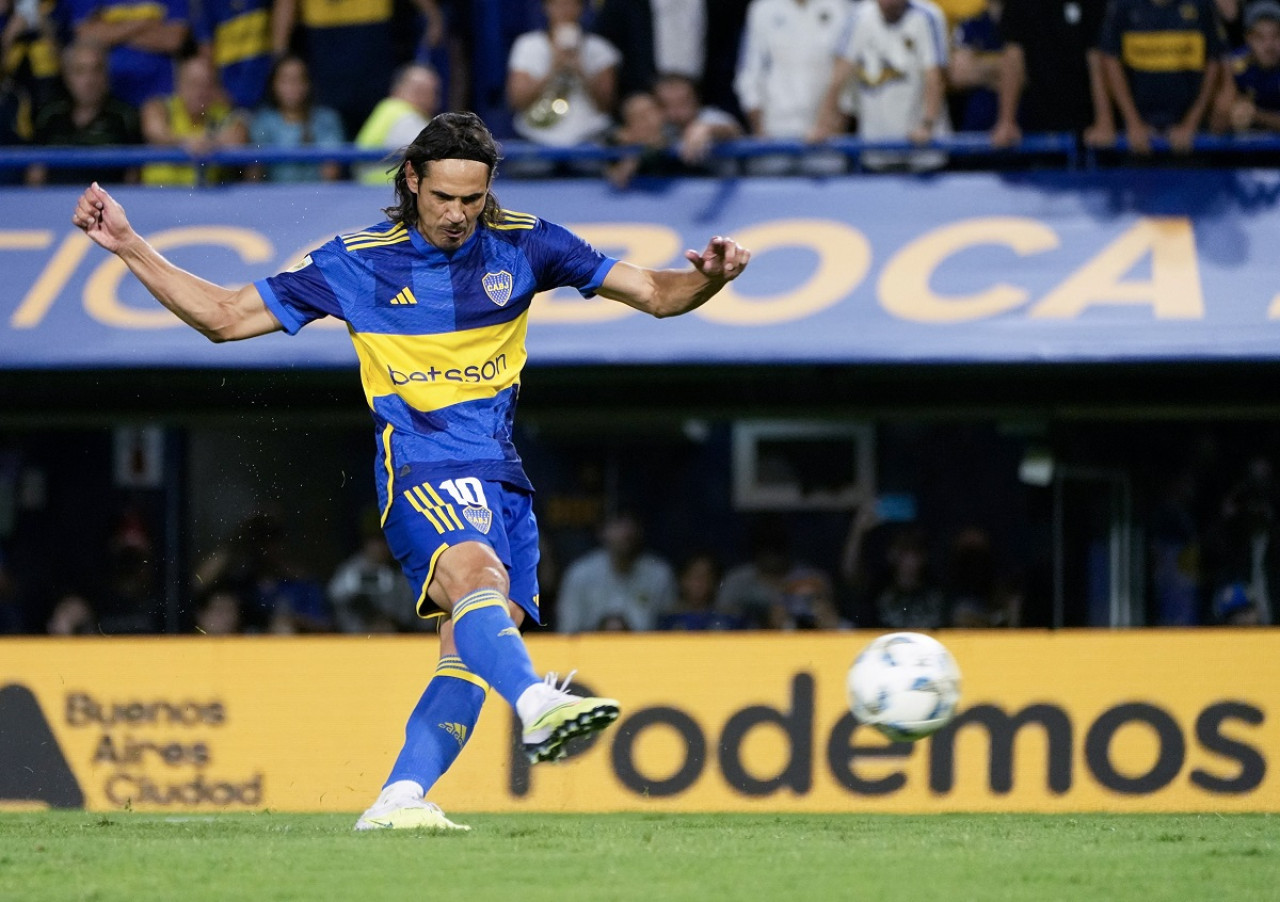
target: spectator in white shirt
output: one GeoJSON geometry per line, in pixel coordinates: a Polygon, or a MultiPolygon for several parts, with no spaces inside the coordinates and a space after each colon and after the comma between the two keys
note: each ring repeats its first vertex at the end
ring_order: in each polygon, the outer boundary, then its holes
{"type": "MultiPolygon", "coordinates": [[[[839,51],[823,101],[819,123],[810,138],[821,141],[844,130],[844,116],[838,108],[841,95],[852,81],[857,94],[858,137],[868,140],[906,140],[922,145],[951,133],[944,103],[944,72],[948,55],[944,14],[929,0],[868,0],[858,6],[850,29],[839,51]]],[[[903,167],[915,170],[941,167],[947,159],[940,151],[899,152],[868,150],[862,154],[862,163],[872,169],[903,167]]]]}
{"type": "MultiPolygon", "coordinates": [[[[741,107],[754,137],[802,139],[811,134],[816,125],[839,47],[855,7],[853,0],[752,0],[748,10],[735,86],[741,107]]],[[[843,156],[829,153],[801,157],[800,171],[825,173],[843,171],[843,156]]],[[[747,169],[753,172],[783,172],[795,169],[795,158],[764,157],[753,160],[747,169]]]]}
{"type": "Polygon", "coordinates": [[[583,556],[570,565],[561,584],[556,613],[557,631],[568,633],[621,628],[637,631],[654,629],[659,616],[673,609],[677,596],[677,585],[672,567],[656,555],[643,551],[642,527],[633,514],[622,512],[608,517],[601,530],[602,547],[583,556]]]}
{"type": "Polygon", "coordinates": [[[615,103],[616,71],[621,56],[615,47],[600,36],[583,32],[580,22],[584,9],[582,0],[544,0],[548,28],[519,35],[512,47],[508,61],[507,99],[515,115],[515,129],[520,136],[543,145],[561,147],[592,141],[602,137],[611,124],[610,113],[615,103]]]}

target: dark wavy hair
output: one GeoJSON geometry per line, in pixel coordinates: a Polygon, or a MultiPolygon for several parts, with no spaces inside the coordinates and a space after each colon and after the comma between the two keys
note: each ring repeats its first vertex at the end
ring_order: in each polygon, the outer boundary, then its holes
{"type": "MultiPolygon", "coordinates": [[[[501,159],[500,148],[488,128],[478,116],[469,112],[445,112],[435,116],[402,153],[400,162],[410,164],[420,179],[424,177],[431,161],[449,159],[472,160],[487,164],[491,180],[501,159]]],[[[382,211],[390,221],[412,227],[417,225],[418,217],[415,195],[409,189],[404,165],[397,165],[394,184],[396,203],[382,211]]],[[[489,190],[481,220],[488,225],[496,224],[501,214],[501,207],[495,195],[489,190]]]]}

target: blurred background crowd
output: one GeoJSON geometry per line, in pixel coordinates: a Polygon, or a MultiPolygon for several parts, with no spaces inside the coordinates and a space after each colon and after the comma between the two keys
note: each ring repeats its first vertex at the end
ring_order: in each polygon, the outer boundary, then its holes
{"type": "MultiPolygon", "coordinates": [[[[1274,587],[1280,586],[1280,490],[1273,469],[1280,429],[1261,424],[1103,423],[1077,427],[1054,441],[1061,460],[1089,461],[1056,490],[1029,470],[1044,436],[1019,434],[1015,423],[916,422],[879,424],[876,441],[877,493],[846,506],[786,504],[770,509],[734,509],[728,499],[731,425],[683,434],[648,425],[648,435],[523,435],[521,447],[533,482],[542,538],[540,576],[544,628],[563,632],[677,630],[907,629],[1146,625],[1161,626],[1253,625],[1275,623],[1274,587]],[[1133,557],[1119,572],[1111,549],[1119,528],[1135,538],[1133,557]],[[1112,607],[1118,577],[1133,608],[1118,619],[1112,607]],[[1119,523],[1114,487],[1122,484],[1129,503],[1119,523]]],[[[367,432],[354,407],[352,426],[168,430],[184,452],[167,460],[173,486],[122,483],[109,430],[46,430],[0,441],[0,632],[52,634],[410,632],[432,628],[413,613],[421,588],[408,585],[381,537],[371,480],[364,479],[367,432]],[[307,468],[293,465],[296,447],[309,447],[307,468]]],[[[842,479],[814,469],[805,478],[824,492],[842,479]]]]}
{"type": "MultiPolygon", "coordinates": [[[[0,145],[29,148],[146,145],[185,151],[173,160],[140,165],[0,167],[0,180],[34,186],[98,181],[170,186],[237,181],[386,183],[386,164],[323,159],[329,147],[394,152],[440,110],[475,109],[501,138],[550,149],[601,148],[609,153],[521,155],[502,167],[505,176],[604,178],[623,189],[635,176],[837,174],[852,170],[918,171],[965,165],[946,151],[949,137],[971,133],[996,150],[1053,132],[1137,166],[1154,152],[1163,165],[1208,161],[1198,135],[1254,136],[1280,130],[1280,0],[756,0],[0,0],[0,145]],[[319,149],[319,156],[213,168],[192,163],[216,148],[319,149]],[[759,139],[751,155],[717,154],[717,144],[759,139]],[[852,156],[838,146],[848,136],[882,144],[852,156]]],[[[1280,432],[1259,422],[1046,424],[885,420],[876,424],[876,492],[836,508],[741,510],[728,499],[732,423],[698,424],[673,413],[663,424],[601,438],[595,423],[566,438],[531,429],[522,441],[543,527],[542,601],[548,628],[560,631],[1272,624],[1280,538],[1274,470],[1280,432]],[[1033,458],[1040,444],[1078,467],[1038,480],[1033,458]],[[1134,555],[1117,564],[1118,534],[1136,539],[1134,555]]],[[[167,473],[154,485],[112,477],[119,436],[110,428],[36,428],[0,438],[0,633],[385,632],[430,628],[412,613],[417,594],[388,558],[365,481],[368,430],[356,409],[342,427],[289,438],[248,424],[228,438],[211,427],[161,429],[167,473]],[[305,483],[283,465],[299,446],[313,449],[320,473],[342,473],[342,486],[305,483]]],[[[1027,165],[1025,154],[985,165],[1027,165]]]]}
{"type": "MultiPolygon", "coordinates": [[[[1197,136],[1280,130],[1280,1],[1268,0],[838,0],[165,0],[0,0],[0,144],[47,146],[147,145],[183,149],[196,157],[218,148],[399,148],[434,114],[449,109],[475,109],[500,136],[554,148],[597,145],[619,149],[609,158],[521,158],[508,175],[602,175],[623,186],[634,175],[722,171],[728,163],[712,152],[717,142],[744,137],[813,145],[807,155],[754,153],[741,167],[748,173],[841,172],[851,165],[847,155],[821,149],[839,135],[907,144],[909,149],[867,149],[857,161],[860,168],[918,170],[950,165],[945,152],[924,146],[957,133],[981,134],[999,149],[1035,133],[1069,133],[1091,149],[1118,146],[1140,157],[1157,147],[1190,154],[1197,136]]],[[[188,163],[159,163],[108,170],[41,166],[0,170],[9,181],[79,183],[90,177],[165,185],[232,180],[383,179],[385,167],[307,161],[200,171],[188,163]]]]}

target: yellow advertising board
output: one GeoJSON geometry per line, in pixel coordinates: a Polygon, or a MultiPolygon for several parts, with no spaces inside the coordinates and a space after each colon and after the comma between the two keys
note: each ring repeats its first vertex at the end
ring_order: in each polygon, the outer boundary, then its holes
{"type": "MultiPolygon", "coordinates": [[[[463,756],[430,796],[451,811],[807,811],[811,812],[1034,811],[1280,811],[1280,780],[1270,769],[1280,745],[1280,630],[953,632],[940,634],[964,671],[962,713],[945,731],[915,745],[893,745],[854,721],[845,703],[844,673],[871,633],[535,636],[529,642],[539,670],[579,671],[578,686],[622,700],[622,719],[563,763],[530,768],[515,750],[519,734],[508,706],[492,694],[463,756]]],[[[359,811],[375,797],[400,746],[405,720],[435,666],[434,640],[422,637],[183,637],[0,640],[0,807],[85,807],[89,809],[359,811]]]]}

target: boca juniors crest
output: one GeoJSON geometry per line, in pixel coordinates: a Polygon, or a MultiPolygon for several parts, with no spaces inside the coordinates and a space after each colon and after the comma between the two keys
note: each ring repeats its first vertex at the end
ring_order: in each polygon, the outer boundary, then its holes
{"type": "Polygon", "coordinates": [[[478,507],[469,505],[463,508],[462,514],[465,519],[475,528],[483,534],[487,534],[491,528],[492,518],[492,511],[486,507],[478,507]]]}
{"type": "Polygon", "coordinates": [[[500,307],[506,305],[510,299],[513,287],[513,276],[508,272],[504,270],[496,273],[486,273],[482,279],[482,285],[490,300],[500,307]]]}

